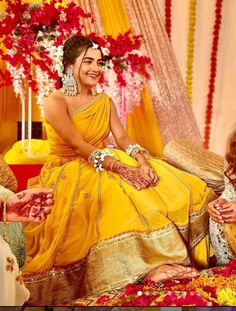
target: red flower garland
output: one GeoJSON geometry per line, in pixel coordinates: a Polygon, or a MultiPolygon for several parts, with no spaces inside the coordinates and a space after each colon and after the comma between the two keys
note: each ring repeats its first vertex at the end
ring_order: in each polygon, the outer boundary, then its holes
{"type": "MultiPolygon", "coordinates": [[[[217,306],[222,304],[219,293],[226,288],[230,289],[234,294],[236,287],[235,283],[236,277],[236,259],[232,259],[225,267],[216,267],[201,273],[199,277],[188,279],[188,278],[176,280],[176,279],[167,280],[161,283],[157,283],[147,280],[140,284],[134,283],[126,285],[123,290],[116,294],[108,293],[102,295],[94,302],[93,306],[176,306],[217,306]]],[[[84,306],[83,299],[76,302],[72,305],[79,306],[84,306]]],[[[235,302],[228,301],[228,305],[235,302]]]]}
{"type": "Polygon", "coordinates": [[[211,124],[213,112],[213,97],[215,89],[215,82],[217,66],[217,55],[219,38],[219,34],[221,23],[221,13],[223,0],[216,0],[215,17],[215,21],[213,35],[212,47],[211,54],[210,77],[209,82],[207,99],[207,103],[205,115],[205,120],[204,141],[204,147],[208,149],[209,147],[211,124]]]}
{"type": "MultiPolygon", "coordinates": [[[[35,4],[25,3],[20,0],[5,0],[7,7],[3,16],[0,17],[0,58],[16,69],[22,66],[23,70],[22,75],[35,92],[38,90],[38,80],[34,73],[36,66],[47,74],[50,80],[54,81],[55,85],[59,87],[59,79],[58,74],[53,63],[52,56],[49,52],[49,48],[45,47],[42,43],[46,40],[56,47],[60,45],[70,34],[82,34],[85,20],[93,23],[93,19],[91,13],[87,13],[75,3],[70,2],[65,7],[60,5],[63,0],[52,0],[48,3],[35,4]],[[32,63],[34,66],[32,71],[32,63]]],[[[125,75],[127,68],[131,67],[133,72],[138,74],[146,79],[150,78],[148,70],[152,68],[151,59],[147,56],[141,55],[137,53],[132,53],[139,49],[143,41],[143,35],[133,35],[130,30],[123,34],[119,34],[116,39],[110,36],[100,36],[93,33],[87,34],[88,37],[95,40],[101,47],[109,47],[108,55],[105,56],[106,60],[112,60],[118,83],[123,87],[127,83],[125,75]]],[[[12,85],[14,79],[14,74],[8,70],[4,71],[0,68],[0,87],[12,85]]]]}
{"type": "Polygon", "coordinates": [[[171,40],[171,3],[172,5],[171,0],[165,0],[165,25],[166,31],[170,40],[171,40]]]}

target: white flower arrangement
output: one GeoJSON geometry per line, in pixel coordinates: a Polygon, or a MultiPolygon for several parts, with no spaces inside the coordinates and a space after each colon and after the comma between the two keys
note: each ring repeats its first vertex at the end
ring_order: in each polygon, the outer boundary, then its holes
{"type": "MultiPolygon", "coordinates": [[[[126,82],[126,86],[121,87],[117,80],[117,76],[113,68],[114,66],[111,59],[105,63],[103,71],[105,83],[99,84],[99,92],[103,91],[111,97],[116,105],[117,110],[118,114],[124,125],[125,125],[125,121],[126,115],[132,112],[134,108],[140,105],[140,97],[143,87],[146,82],[146,78],[139,74],[135,72],[133,72],[131,67],[127,66],[126,70],[123,72],[123,76],[126,82]],[[124,92],[124,96],[122,96],[122,92],[124,92]]],[[[141,57],[143,55],[141,51],[135,50],[130,53],[137,54],[141,57]]],[[[109,48],[102,48],[102,49],[107,49],[106,53],[109,55],[109,48]]]]}
{"type": "Polygon", "coordinates": [[[55,51],[54,57],[55,61],[55,69],[57,70],[58,74],[59,77],[63,77],[64,73],[63,58],[63,45],[59,45],[55,51]]]}
{"type": "Polygon", "coordinates": [[[23,66],[19,66],[17,69],[8,63],[7,64],[7,68],[10,72],[13,77],[14,77],[13,82],[13,88],[16,95],[17,96],[19,95],[22,101],[23,99],[24,101],[24,79],[25,77],[24,70],[23,66]]]}
{"type": "Polygon", "coordinates": [[[45,101],[46,97],[47,97],[53,92],[54,88],[54,81],[51,80],[48,75],[47,72],[41,71],[43,70],[39,67],[36,67],[36,76],[38,81],[38,85],[39,89],[37,93],[37,103],[39,106],[41,116],[45,115],[44,114],[43,108],[44,108],[45,101]]]}

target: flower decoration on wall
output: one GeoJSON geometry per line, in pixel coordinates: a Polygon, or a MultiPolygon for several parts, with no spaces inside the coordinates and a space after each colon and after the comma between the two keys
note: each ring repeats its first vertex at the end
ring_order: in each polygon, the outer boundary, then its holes
{"type": "Polygon", "coordinates": [[[117,105],[119,111],[131,112],[140,102],[140,94],[143,85],[150,77],[152,66],[150,58],[142,54],[140,50],[143,40],[142,35],[134,35],[129,31],[114,38],[110,36],[100,36],[94,33],[86,33],[86,29],[84,25],[89,22],[93,24],[93,18],[90,13],[85,12],[83,9],[74,3],[70,3],[65,6],[62,1],[58,0],[51,1],[50,3],[36,4],[25,3],[20,0],[6,0],[6,10],[1,18],[0,31],[0,58],[7,63],[6,69],[0,69],[0,87],[13,85],[15,93],[23,98],[25,89],[29,86],[35,92],[37,92],[37,101],[42,109],[46,97],[56,88],[60,88],[60,79],[58,73],[58,68],[55,56],[66,38],[74,34],[85,35],[97,42],[101,47],[105,57],[104,74],[99,85],[99,90],[107,93],[113,98],[117,105]]]}

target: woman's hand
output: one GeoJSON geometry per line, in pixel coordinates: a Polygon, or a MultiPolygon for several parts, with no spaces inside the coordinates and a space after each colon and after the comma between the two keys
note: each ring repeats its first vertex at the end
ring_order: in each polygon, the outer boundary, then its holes
{"type": "Polygon", "coordinates": [[[236,224],[236,202],[235,200],[233,201],[224,203],[224,204],[220,206],[219,211],[224,222],[224,223],[235,224],[236,224]]]}
{"type": "Polygon", "coordinates": [[[144,163],[139,165],[139,169],[150,177],[152,182],[151,186],[156,186],[159,179],[151,165],[147,162],[144,163]]]}
{"type": "Polygon", "coordinates": [[[18,221],[21,222],[39,222],[45,220],[46,216],[50,213],[50,206],[54,204],[53,195],[53,189],[37,188],[32,189],[28,189],[24,191],[18,193],[11,197],[7,199],[6,204],[7,221],[14,222],[18,221]]]}
{"type": "Polygon", "coordinates": [[[151,177],[141,169],[138,167],[133,167],[121,162],[122,161],[117,160],[113,160],[109,166],[107,168],[114,172],[115,173],[119,174],[125,181],[133,186],[138,190],[139,190],[150,187],[153,183],[153,181],[151,177]]]}
{"type": "Polygon", "coordinates": [[[224,203],[228,203],[227,202],[225,199],[219,198],[207,204],[207,210],[213,220],[218,223],[222,223],[224,222],[222,217],[221,214],[220,209],[224,203]]]}

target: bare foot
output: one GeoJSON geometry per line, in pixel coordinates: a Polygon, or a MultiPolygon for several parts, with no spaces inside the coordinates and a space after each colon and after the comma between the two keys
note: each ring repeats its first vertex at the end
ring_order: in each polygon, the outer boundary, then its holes
{"type": "Polygon", "coordinates": [[[174,278],[175,279],[190,278],[195,277],[199,275],[199,273],[195,268],[191,267],[187,267],[175,264],[164,264],[152,270],[146,275],[146,279],[149,279],[155,282],[159,282],[174,278]]]}

